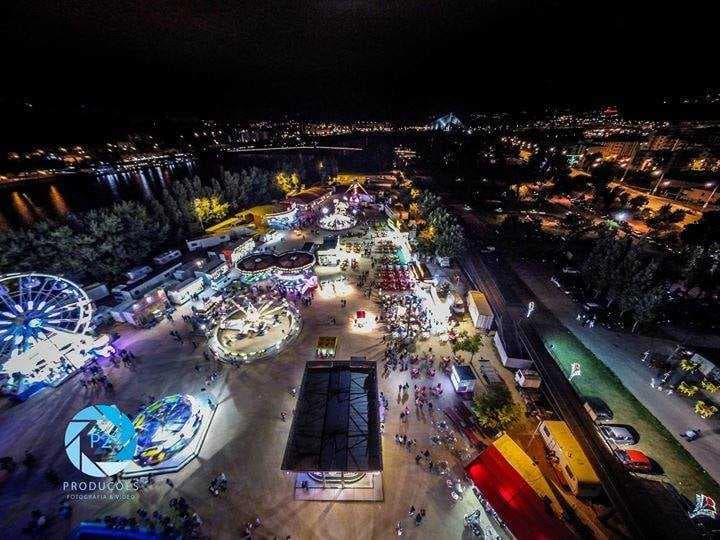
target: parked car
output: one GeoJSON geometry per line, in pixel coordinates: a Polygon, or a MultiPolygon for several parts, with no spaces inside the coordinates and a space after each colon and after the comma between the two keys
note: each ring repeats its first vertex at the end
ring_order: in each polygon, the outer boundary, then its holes
{"type": "Polygon", "coordinates": [[[649,457],[642,452],[637,450],[625,450],[617,449],[615,454],[624,466],[628,469],[636,472],[647,473],[652,470],[652,463],[649,457]]]}
{"type": "Polygon", "coordinates": [[[611,421],[614,416],[613,412],[607,404],[606,402],[599,398],[594,396],[586,396],[584,406],[587,411],[590,415],[593,421],[611,421]]]}
{"type": "Polygon", "coordinates": [[[626,444],[631,445],[637,443],[637,438],[635,434],[628,429],[628,427],[617,425],[602,425],[600,428],[601,433],[608,439],[618,444],[626,444]]]}

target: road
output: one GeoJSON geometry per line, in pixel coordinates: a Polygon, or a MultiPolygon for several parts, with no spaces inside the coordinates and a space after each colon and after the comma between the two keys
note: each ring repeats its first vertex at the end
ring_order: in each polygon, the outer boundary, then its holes
{"type": "MultiPolygon", "coordinates": [[[[531,292],[512,276],[512,270],[494,262],[494,255],[481,257],[470,253],[463,261],[463,266],[474,285],[486,292],[494,311],[503,319],[513,319],[511,324],[504,324],[506,333],[514,331],[542,377],[544,389],[554,408],[568,424],[592,464],[616,510],[621,514],[631,538],[696,538],[697,533],[690,523],[676,493],[665,484],[655,481],[648,482],[641,478],[628,474],[609,450],[583,406],[578,390],[567,378],[568,367],[557,359],[564,354],[561,345],[562,334],[567,332],[553,315],[531,292]],[[531,299],[536,300],[537,306],[530,320],[526,319],[522,307],[531,299]],[[663,521],[653,518],[656,512],[664,516],[663,521]],[[547,346],[553,347],[551,355],[547,346]]],[[[678,461],[682,470],[689,455],[681,456],[678,461]]],[[[647,435],[656,435],[651,428],[642,430],[647,435]]],[[[661,448],[663,442],[654,437],[653,443],[661,448]]],[[[603,382],[598,379],[598,387],[603,382]]]]}
{"type": "Polygon", "coordinates": [[[522,263],[514,265],[519,275],[538,298],[557,318],[569,330],[619,378],[623,384],[676,438],[685,448],[716,481],[720,481],[720,419],[701,420],[693,411],[693,402],[675,394],[669,396],[664,392],[658,391],[650,386],[650,379],[657,376],[656,370],[639,361],[644,351],[650,350],[669,355],[678,344],[674,341],[609,331],[597,325],[593,328],[583,327],[575,318],[581,308],[551,283],[546,270],[539,265],[522,263]],[[679,433],[691,427],[697,427],[703,430],[704,436],[690,444],[680,437],[679,433]]]}
{"type": "MultiPolygon", "coordinates": [[[[515,269],[524,282],[557,319],[615,374],[629,391],[641,402],[697,461],[700,465],[716,482],[720,482],[720,421],[717,417],[706,420],[701,419],[693,412],[694,402],[675,394],[669,396],[650,387],[650,379],[658,375],[655,370],[639,361],[644,351],[650,350],[662,354],[671,354],[678,342],[631,334],[613,332],[597,326],[593,328],[584,327],[577,322],[576,316],[580,309],[571,299],[551,283],[547,268],[538,264],[520,263],[515,265],[515,269]],[[704,436],[690,444],[678,435],[693,426],[703,430],[704,436]]],[[[470,238],[485,238],[490,243],[497,243],[496,237],[488,237],[488,230],[480,218],[473,213],[458,210],[460,206],[459,202],[450,205],[460,214],[470,232],[470,238]]]]}

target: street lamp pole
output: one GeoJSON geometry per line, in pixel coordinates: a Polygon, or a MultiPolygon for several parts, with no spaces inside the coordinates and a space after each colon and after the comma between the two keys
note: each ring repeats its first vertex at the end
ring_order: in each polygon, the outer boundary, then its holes
{"type": "Polygon", "coordinates": [[[719,184],[716,182],[713,190],[710,194],[705,202],[702,207],[704,209],[706,208],[713,197],[717,191],[718,187],[719,184]]]}
{"type": "Polygon", "coordinates": [[[651,192],[651,194],[655,194],[661,182],[673,164],[675,159],[675,151],[679,143],[679,137],[675,141],[671,150],[671,155],[666,167],[664,167],[662,173],[655,186],[651,192]]]}

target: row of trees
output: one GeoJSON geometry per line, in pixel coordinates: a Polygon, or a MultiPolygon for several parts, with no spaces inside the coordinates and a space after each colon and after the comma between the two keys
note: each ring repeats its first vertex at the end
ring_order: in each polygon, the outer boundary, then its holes
{"type": "Polygon", "coordinates": [[[682,256],[685,263],[683,269],[683,275],[686,291],[697,291],[696,296],[708,298],[720,294],[720,211],[704,213],[701,219],[686,226],[680,236],[684,249],[682,256]]]}
{"type": "Polygon", "coordinates": [[[114,281],[123,272],[179,240],[198,233],[205,227],[251,205],[267,203],[283,194],[278,185],[277,172],[252,167],[239,173],[225,173],[220,181],[213,179],[204,185],[198,177],[176,181],[162,190],[157,199],[153,197],[142,202],[128,201],[78,214],[69,214],[63,220],[41,221],[28,228],[0,232],[0,273],[23,271],[41,271],[69,276],[80,281],[114,281]]]}
{"type": "Polygon", "coordinates": [[[149,205],[157,207],[159,213],[164,213],[177,240],[197,233],[203,228],[218,222],[229,215],[253,205],[264,204],[283,195],[283,186],[279,181],[280,175],[293,175],[282,171],[277,172],[255,167],[251,167],[238,173],[225,172],[219,181],[213,177],[208,184],[203,184],[198,177],[173,182],[169,188],[164,188],[160,194],[159,205],[150,200],[149,205]]]}
{"type": "Polygon", "coordinates": [[[136,202],[122,202],[107,208],[98,209],[77,215],[72,214],[62,221],[41,221],[29,228],[15,231],[3,231],[0,235],[0,273],[23,271],[40,271],[68,276],[81,281],[116,279],[121,273],[138,262],[145,259],[164,244],[168,238],[169,226],[164,216],[157,213],[150,207],[136,202]]]}
{"type": "Polygon", "coordinates": [[[430,192],[426,192],[419,196],[417,201],[411,205],[411,212],[424,221],[424,226],[419,232],[417,238],[417,249],[420,253],[428,256],[451,257],[456,257],[462,254],[466,248],[466,240],[463,228],[455,216],[451,215],[442,204],[438,196],[430,192]]]}
{"type": "Polygon", "coordinates": [[[668,299],[669,284],[664,273],[660,271],[660,262],[647,254],[642,244],[633,243],[629,235],[619,239],[614,233],[607,231],[594,244],[582,267],[582,273],[585,284],[591,291],[595,298],[604,298],[609,309],[617,314],[622,322],[630,315],[633,322],[631,330],[635,331],[640,325],[655,321],[668,299]]]}

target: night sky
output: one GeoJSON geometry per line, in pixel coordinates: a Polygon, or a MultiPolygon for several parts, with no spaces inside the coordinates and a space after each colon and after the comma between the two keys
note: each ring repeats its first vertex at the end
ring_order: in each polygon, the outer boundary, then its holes
{"type": "Polygon", "coordinates": [[[580,105],[654,98],[673,92],[698,92],[717,85],[715,19],[691,2],[674,3],[671,9],[665,3],[560,1],[437,1],[433,0],[369,1],[194,1],[147,0],[39,1],[25,0],[4,4],[0,24],[3,53],[1,99],[29,96],[41,103],[83,103],[129,111],[211,113],[255,117],[283,112],[310,115],[383,117],[422,114],[443,110],[516,109],[570,101],[580,105]]]}

